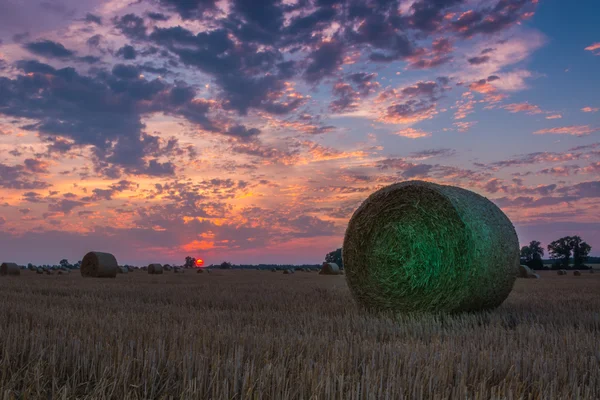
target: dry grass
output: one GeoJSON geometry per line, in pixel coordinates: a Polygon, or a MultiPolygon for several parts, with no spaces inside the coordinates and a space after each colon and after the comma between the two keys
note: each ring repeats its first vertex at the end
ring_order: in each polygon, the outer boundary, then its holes
{"type": "Polygon", "coordinates": [[[215,271],[211,274],[124,274],[109,280],[84,279],[78,274],[46,276],[25,270],[20,278],[0,277],[0,382],[0,398],[55,399],[464,399],[600,399],[600,274],[557,276],[555,271],[542,272],[540,280],[518,279],[510,296],[498,310],[480,314],[438,317],[427,315],[397,318],[364,314],[352,301],[344,277],[306,274],[283,275],[257,271],[215,271]]]}

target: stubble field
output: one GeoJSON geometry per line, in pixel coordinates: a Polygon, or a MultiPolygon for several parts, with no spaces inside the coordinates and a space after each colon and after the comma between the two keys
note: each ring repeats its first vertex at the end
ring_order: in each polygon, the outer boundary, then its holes
{"type": "Polygon", "coordinates": [[[288,275],[263,271],[215,271],[210,274],[179,274],[149,275],[140,271],[106,279],[83,278],[78,274],[46,276],[23,270],[20,277],[0,277],[0,399],[384,399],[600,399],[600,273],[560,276],[553,272],[542,272],[540,281],[518,279],[510,296],[499,309],[486,313],[454,316],[411,316],[369,315],[354,305],[343,276],[326,276],[304,272],[288,275]]]}

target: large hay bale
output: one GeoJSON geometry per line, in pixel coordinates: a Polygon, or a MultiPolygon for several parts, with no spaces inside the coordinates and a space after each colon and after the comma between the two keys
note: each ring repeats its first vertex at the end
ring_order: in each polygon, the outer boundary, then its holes
{"type": "Polygon", "coordinates": [[[18,265],[15,263],[5,262],[0,265],[0,275],[5,276],[9,275],[14,276],[19,276],[20,274],[20,269],[18,265]]]}
{"type": "Polygon", "coordinates": [[[335,263],[331,263],[323,262],[321,269],[319,273],[323,275],[339,275],[340,271],[339,266],[335,263]]]}
{"type": "Polygon", "coordinates": [[[354,213],[345,232],[342,257],[347,281],[355,299],[366,308],[377,310],[455,312],[491,309],[500,305],[510,293],[519,270],[519,244],[515,229],[508,217],[495,205],[484,197],[462,188],[419,181],[408,181],[385,187],[372,194],[354,213]]]}
{"type": "Polygon", "coordinates": [[[541,277],[526,265],[519,265],[519,270],[518,277],[523,278],[531,278],[538,279],[541,277]]]}
{"type": "Polygon", "coordinates": [[[575,270],[573,273],[574,276],[581,276],[581,272],[579,270],[575,270]]]}
{"type": "Polygon", "coordinates": [[[84,277],[92,277],[101,278],[106,277],[111,278],[115,278],[119,269],[117,261],[113,254],[93,251],[87,253],[82,260],[80,268],[81,275],[84,277]]]}
{"type": "Polygon", "coordinates": [[[163,274],[163,269],[162,265],[157,263],[152,263],[154,264],[149,264],[147,270],[148,270],[148,274],[163,274]]]}

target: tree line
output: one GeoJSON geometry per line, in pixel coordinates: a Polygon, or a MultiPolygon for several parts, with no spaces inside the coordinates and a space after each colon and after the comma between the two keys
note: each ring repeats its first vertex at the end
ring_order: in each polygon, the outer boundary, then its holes
{"type": "MultiPolygon", "coordinates": [[[[579,236],[565,236],[548,244],[547,249],[551,259],[554,260],[552,264],[552,269],[585,269],[590,268],[584,264],[588,261],[588,256],[592,247],[588,244],[579,236]],[[571,260],[573,264],[570,264],[571,260]]],[[[520,250],[520,258],[522,263],[533,269],[544,269],[544,264],[542,258],[544,254],[544,249],[539,241],[532,240],[529,245],[523,246],[520,250]]]]}

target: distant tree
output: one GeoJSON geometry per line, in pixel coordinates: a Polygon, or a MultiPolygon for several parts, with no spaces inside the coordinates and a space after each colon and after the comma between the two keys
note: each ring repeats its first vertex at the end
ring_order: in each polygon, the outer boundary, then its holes
{"type": "Polygon", "coordinates": [[[221,269],[228,269],[232,267],[232,264],[228,262],[225,261],[221,263],[220,266],[221,269]]]}
{"type": "Polygon", "coordinates": [[[61,267],[62,267],[66,268],[71,266],[70,265],[67,259],[62,259],[59,263],[61,267]]]}
{"type": "Polygon", "coordinates": [[[531,250],[529,246],[523,246],[520,251],[520,255],[521,263],[526,263],[532,260],[532,254],[531,250]]]}
{"type": "Polygon", "coordinates": [[[337,264],[340,268],[341,269],[343,269],[342,248],[338,248],[338,249],[333,251],[329,253],[325,256],[325,262],[329,263],[333,263],[337,264]]]}
{"type": "Polygon", "coordinates": [[[520,259],[522,263],[533,269],[544,269],[542,258],[544,250],[541,246],[540,242],[535,240],[530,242],[530,244],[521,248],[520,253],[520,259]]]}
{"type": "Polygon", "coordinates": [[[573,254],[574,268],[578,269],[582,267],[586,261],[589,253],[591,249],[591,246],[585,242],[578,236],[571,236],[569,244],[570,244],[573,254]]]}
{"type": "Polygon", "coordinates": [[[549,243],[547,247],[551,258],[557,260],[557,263],[564,268],[568,268],[569,264],[569,259],[571,255],[571,241],[572,243],[571,237],[567,236],[549,243]]]}
{"type": "Polygon", "coordinates": [[[195,265],[196,259],[190,256],[186,256],[185,258],[185,262],[184,267],[187,268],[193,268],[195,265]]]}

